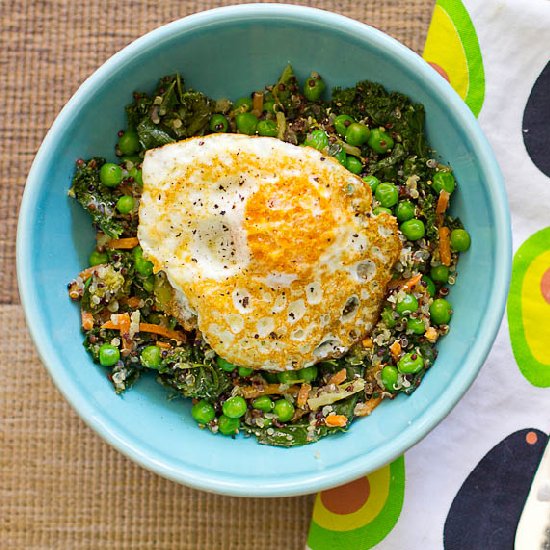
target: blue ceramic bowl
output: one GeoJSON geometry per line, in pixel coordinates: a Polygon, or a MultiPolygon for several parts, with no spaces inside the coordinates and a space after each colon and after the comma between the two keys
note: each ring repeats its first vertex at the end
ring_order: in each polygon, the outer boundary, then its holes
{"type": "Polygon", "coordinates": [[[41,146],[28,177],[18,224],[17,261],[20,292],[32,337],[57,386],[81,416],[106,441],[143,466],[173,480],[208,491],[241,496],[280,496],[307,493],[341,484],[388,463],[424,437],[448,413],[472,383],[493,342],[503,314],[510,269],[511,243],[508,209],[499,167],[474,117],[448,84],[416,54],[377,30],[335,14],[302,7],[254,4],[213,10],[185,18],[151,32],[112,57],[85,82],[61,112],[41,146]],[[319,71],[330,86],[353,85],[360,79],[372,79],[425,105],[429,142],[454,169],[460,186],[452,206],[472,235],[472,249],[460,259],[460,277],[450,296],[455,310],[451,333],[440,342],[438,360],[414,395],[383,403],[371,417],[354,422],[347,433],[329,437],[313,445],[290,449],[262,446],[244,436],[233,440],[198,429],[191,417],[189,402],[167,400],[167,392],[148,376],[121,397],[115,395],[103,369],[94,365],[82,347],[78,307],[68,299],[66,284],[84,267],[95,237],[89,219],[67,194],[76,158],[97,155],[112,157],[117,131],[124,126],[124,109],[134,90],[151,90],[160,76],[180,71],[188,84],[214,97],[236,97],[274,81],[287,62],[291,62],[301,80],[313,69],[319,71]]]}

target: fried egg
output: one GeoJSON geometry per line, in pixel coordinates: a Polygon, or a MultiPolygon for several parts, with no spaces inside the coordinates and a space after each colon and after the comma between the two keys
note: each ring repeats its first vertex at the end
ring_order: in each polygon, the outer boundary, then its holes
{"type": "Polygon", "coordinates": [[[143,194],[140,203],[138,237],[146,258],[154,263],[155,272],[164,271],[177,296],[177,313],[184,326],[195,324],[215,352],[231,363],[256,369],[285,370],[299,369],[345,353],[351,345],[368,335],[377,319],[391,271],[401,249],[395,218],[388,214],[371,215],[371,188],[335,160],[310,147],[299,147],[274,138],[227,134],[213,134],[166,145],[147,152],[143,164],[143,194]]]}

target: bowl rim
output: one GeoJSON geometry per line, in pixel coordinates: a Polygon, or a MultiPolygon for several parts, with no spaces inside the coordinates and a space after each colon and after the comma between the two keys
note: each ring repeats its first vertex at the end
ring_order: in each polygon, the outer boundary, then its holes
{"type": "Polygon", "coordinates": [[[39,148],[28,175],[19,213],[16,247],[17,281],[29,331],[43,363],[47,368],[57,388],[85,422],[108,443],[141,466],[162,476],[194,488],[231,496],[269,497],[292,496],[311,493],[346,483],[391,462],[421,440],[440,422],[444,419],[474,381],[490,350],[499,328],[504,312],[511,270],[512,248],[510,215],[502,175],[494,155],[473,114],[447,82],[417,54],[383,32],[342,15],[320,9],[286,4],[254,3],[222,7],[193,14],[155,29],[137,39],[111,57],[85,80],[59,113],[39,148]],[[462,369],[460,377],[440,394],[406,431],[365,456],[357,457],[319,471],[280,479],[274,474],[269,481],[261,484],[242,483],[240,479],[228,479],[227,475],[173,462],[145,451],[105,423],[79,390],[78,385],[66,372],[54,348],[41,336],[44,323],[38,304],[30,298],[34,284],[31,276],[25,268],[32,254],[30,246],[33,216],[43,168],[49,161],[50,151],[60,133],[78,110],[80,102],[108,77],[110,71],[145,49],[173,36],[203,25],[224,21],[250,18],[268,20],[274,17],[294,21],[299,20],[328,25],[352,37],[370,42],[390,55],[412,65],[435,96],[452,110],[477,153],[494,208],[497,247],[495,277],[488,300],[495,305],[487,311],[484,325],[470,352],[470,360],[462,369]]]}

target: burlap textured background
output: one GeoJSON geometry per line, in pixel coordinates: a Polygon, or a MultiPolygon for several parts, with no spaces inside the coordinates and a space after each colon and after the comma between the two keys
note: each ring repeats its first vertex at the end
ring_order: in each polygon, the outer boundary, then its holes
{"type": "MultiPolygon", "coordinates": [[[[209,549],[303,548],[310,519],[312,497],[280,499],[238,499],[212,495],[183,487],[142,469],[106,445],[78,417],[55,390],[28,337],[18,297],[15,274],[15,239],[18,207],[31,161],[55,116],[85,78],[114,53],[139,36],[160,25],[198,11],[238,2],[207,0],[118,1],[0,0],[0,84],[4,108],[0,118],[0,325],[4,335],[0,360],[0,549],[154,548],[209,549]]],[[[434,0],[311,0],[298,3],[335,11],[384,30],[417,51],[422,48],[434,0]]]]}

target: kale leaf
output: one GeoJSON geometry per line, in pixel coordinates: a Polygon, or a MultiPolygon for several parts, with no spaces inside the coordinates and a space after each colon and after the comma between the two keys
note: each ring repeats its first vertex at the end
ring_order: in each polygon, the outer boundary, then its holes
{"type": "Polygon", "coordinates": [[[421,207],[421,213],[426,220],[425,227],[426,225],[426,236],[431,241],[438,242],[438,234],[436,222],[436,200],[434,195],[430,193],[427,193],[424,199],[420,200],[419,204],[421,207]]]}
{"type": "Polygon", "coordinates": [[[399,168],[407,157],[407,153],[404,147],[401,143],[396,143],[390,154],[373,163],[369,167],[369,172],[377,177],[382,181],[397,181],[399,168]]]}
{"type": "Polygon", "coordinates": [[[264,428],[253,427],[245,425],[241,425],[241,430],[256,436],[259,443],[271,445],[289,447],[303,445],[316,442],[322,437],[336,430],[325,426],[314,427],[314,430],[308,432],[309,423],[303,423],[291,424],[280,427],[272,426],[264,428]]]}
{"type": "Polygon", "coordinates": [[[186,89],[179,75],[173,75],[161,78],[153,95],[149,96],[144,93],[134,94],[134,102],[126,107],[127,118],[129,126],[135,128],[141,144],[144,149],[150,149],[192,136],[203,135],[207,131],[209,121],[215,107],[215,102],[200,92],[190,89],[186,89]]]}
{"type": "Polygon", "coordinates": [[[231,380],[228,374],[217,366],[212,357],[207,357],[207,350],[202,343],[194,342],[170,351],[162,361],[158,378],[161,383],[174,389],[183,396],[188,397],[213,401],[232,387],[231,380]]]}
{"type": "Polygon", "coordinates": [[[334,111],[343,114],[347,114],[358,120],[369,117],[373,126],[384,126],[397,136],[407,154],[413,154],[423,157],[427,156],[428,152],[424,134],[424,122],[425,112],[422,104],[414,104],[404,95],[397,92],[387,92],[381,84],[364,81],[351,88],[334,88],[332,96],[332,107],[334,111]]]}
{"type": "Polygon", "coordinates": [[[177,108],[177,114],[183,125],[178,129],[175,130],[179,137],[188,137],[205,134],[214,106],[214,102],[202,93],[192,90],[187,90],[182,93],[180,97],[180,102],[177,108]]]}
{"type": "Polygon", "coordinates": [[[342,400],[335,402],[332,406],[334,412],[338,415],[342,415],[346,416],[349,420],[353,419],[353,412],[356,405],[362,392],[358,392],[342,400]]]}
{"type": "Polygon", "coordinates": [[[151,149],[174,142],[175,140],[171,135],[168,128],[167,128],[161,124],[155,124],[149,117],[145,117],[137,126],[136,129],[141,145],[146,149],[151,149]]]}
{"type": "Polygon", "coordinates": [[[106,234],[114,238],[118,237],[123,233],[124,229],[123,225],[114,219],[116,212],[115,206],[117,200],[113,191],[101,183],[99,173],[101,166],[105,163],[105,159],[99,157],[95,157],[86,162],[81,161],[77,164],[77,168],[69,194],[74,197],[90,215],[94,224],[98,227],[106,234]]]}

